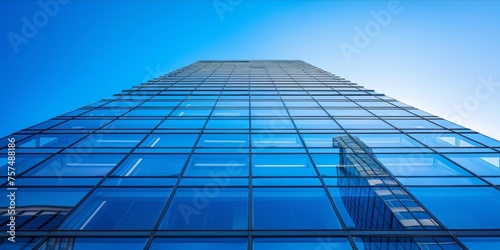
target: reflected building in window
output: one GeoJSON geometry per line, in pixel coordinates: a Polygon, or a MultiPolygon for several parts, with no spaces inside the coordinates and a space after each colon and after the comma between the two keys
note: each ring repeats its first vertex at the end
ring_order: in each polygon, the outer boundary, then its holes
{"type": "MultiPolygon", "coordinates": [[[[0,175],[4,177],[2,198],[13,192],[7,182],[8,138],[16,139],[16,243],[5,237],[0,238],[0,249],[218,249],[244,250],[291,249],[500,249],[500,142],[353,83],[302,61],[276,61],[199,61],[110,97],[17,132],[0,140],[0,175]]],[[[0,199],[2,230],[6,233],[10,228],[9,199],[0,199]]]]}

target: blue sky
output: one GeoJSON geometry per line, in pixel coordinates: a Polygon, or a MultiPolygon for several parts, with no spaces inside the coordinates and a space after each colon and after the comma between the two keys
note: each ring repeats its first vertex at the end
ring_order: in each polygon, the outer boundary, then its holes
{"type": "Polygon", "coordinates": [[[300,59],[357,83],[439,116],[446,118],[496,138],[500,138],[500,116],[498,112],[500,97],[500,2],[490,1],[285,1],[227,1],[69,1],[41,0],[40,2],[20,1],[0,1],[0,26],[1,69],[0,78],[2,103],[0,137],[119,92],[143,81],[164,74],[198,60],[207,59],[300,59]]]}

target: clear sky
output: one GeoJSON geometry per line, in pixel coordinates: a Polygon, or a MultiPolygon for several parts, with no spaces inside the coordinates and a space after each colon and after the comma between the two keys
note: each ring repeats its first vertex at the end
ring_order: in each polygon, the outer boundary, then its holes
{"type": "Polygon", "coordinates": [[[43,0],[39,1],[0,1],[1,88],[0,137],[109,96],[122,90],[196,61],[206,59],[301,59],[347,79],[416,107],[496,138],[500,138],[500,2],[487,1],[284,1],[218,0],[214,1],[69,1],[43,0]]]}

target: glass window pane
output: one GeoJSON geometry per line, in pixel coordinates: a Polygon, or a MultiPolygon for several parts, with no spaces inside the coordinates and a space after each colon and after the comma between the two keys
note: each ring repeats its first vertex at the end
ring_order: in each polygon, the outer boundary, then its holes
{"type": "Polygon", "coordinates": [[[439,155],[435,154],[377,154],[376,157],[387,169],[397,176],[471,176],[468,172],[446,159],[439,155]]]}
{"type": "Polygon", "coordinates": [[[69,238],[65,239],[53,238],[48,239],[42,246],[41,249],[66,249],[77,250],[100,249],[114,250],[133,249],[142,249],[146,242],[147,238],[125,238],[69,238]]]}
{"type": "Polygon", "coordinates": [[[80,119],[76,120],[70,120],[59,125],[53,128],[54,129],[73,129],[77,130],[90,129],[96,129],[100,128],[110,122],[112,120],[100,120],[102,119],[96,120],[98,119],[92,120],[87,120],[80,119]]]}
{"type": "Polygon", "coordinates": [[[252,146],[255,147],[302,147],[302,144],[297,134],[279,134],[264,133],[260,134],[252,134],[252,146]]]}
{"type": "Polygon", "coordinates": [[[144,141],[141,145],[141,147],[149,147],[153,148],[164,147],[175,147],[173,148],[182,147],[193,147],[198,139],[198,134],[150,134],[144,141]]]}
{"type": "Polygon", "coordinates": [[[38,134],[27,139],[15,146],[22,147],[65,147],[70,145],[74,143],[85,136],[82,134],[38,134]]]}
{"type": "Polygon", "coordinates": [[[255,229],[281,229],[285,230],[308,229],[341,229],[340,223],[323,189],[319,188],[253,188],[253,224],[255,229]]]}
{"type": "Polygon", "coordinates": [[[424,177],[426,178],[420,177],[399,177],[398,180],[404,185],[427,186],[440,186],[453,185],[451,186],[458,185],[486,185],[486,183],[477,178],[473,177],[424,177]]]}
{"type": "Polygon", "coordinates": [[[126,114],[126,116],[135,116],[139,117],[146,116],[158,116],[163,117],[168,116],[172,109],[134,109],[126,114]]]}
{"type": "Polygon", "coordinates": [[[249,121],[247,120],[240,120],[232,119],[234,120],[222,119],[210,119],[206,125],[206,129],[249,129],[249,121]]]}
{"type": "Polygon", "coordinates": [[[349,167],[347,166],[339,166],[340,162],[340,156],[337,154],[312,154],[311,156],[318,170],[322,176],[338,176],[340,171],[339,167],[349,167]]]}
{"type": "Polygon", "coordinates": [[[254,238],[253,249],[256,250],[274,250],[278,249],[295,250],[317,250],[338,249],[347,250],[352,248],[347,238],[331,238],[333,237],[323,238],[318,237],[316,238],[254,238]]]}
{"type": "Polygon", "coordinates": [[[99,188],[88,198],[65,220],[59,229],[82,230],[152,230],[162,210],[171,191],[169,188],[99,188]]]}
{"type": "Polygon", "coordinates": [[[132,154],[114,171],[113,175],[118,176],[178,176],[187,160],[188,155],[158,154],[132,154]]]}
{"type": "Polygon", "coordinates": [[[203,134],[200,139],[198,143],[198,147],[230,147],[237,148],[241,147],[243,148],[249,146],[249,136],[246,134],[203,134]]]}
{"type": "Polygon", "coordinates": [[[395,127],[401,129],[437,129],[441,128],[441,127],[430,122],[422,119],[423,120],[392,120],[386,119],[386,121],[395,127]]]}
{"type": "Polygon", "coordinates": [[[124,155],[104,154],[59,154],[33,169],[25,174],[28,176],[52,176],[60,178],[66,176],[104,176],[110,171],[123,159],[124,155]]]}
{"type": "Polygon", "coordinates": [[[247,239],[239,238],[174,238],[156,238],[153,242],[150,249],[153,250],[162,250],[166,249],[171,250],[247,250],[247,239]]]}
{"type": "Polygon", "coordinates": [[[288,110],[291,116],[299,117],[302,116],[306,117],[309,116],[328,116],[326,112],[321,109],[290,109],[288,110]]]}
{"type": "Polygon", "coordinates": [[[391,117],[396,116],[414,116],[414,115],[408,112],[401,109],[370,109],[368,110],[378,116],[387,116],[391,117]]]}
{"type": "Polygon", "coordinates": [[[352,136],[359,139],[369,147],[423,147],[423,146],[411,138],[403,134],[353,134],[352,136]]]}
{"type": "Polygon", "coordinates": [[[189,188],[179,188],[175,194],[172,202],[169,207],[160,227],[161,229],[178,230],[240,230],[247,229],[248,223],[248,189],[244,188],[222,188],[217,186],[211,188],[207,187],[201,190],[189,188]]]}
{"type": "Polygon", "coordinates": [[[309,120],[301,119],[294,119],[294,121],[297,127],[297,129],[337,129],[341,128],[335,123],[335,121],[328,119],[329,120],[323,119],[313,119],[309,120]]]}
{"type": "MultiPolygon", "coordinates": [[[[16,171],[16,175],[19,175],[42,161],[50,157],[52,155],[40,154],[22,154],[16,153],[16,158],[14,163],[16,171]]],[[[7,176],[8,172],[8,167],[10,166],[8,163],[8,157],[7,153],[6,153],[1,156],[0,157],[0,176],[7,176]]]]}
{"type": "Polygon", "coordinates": [[[500,176],[500,154],[495,153],[493,154],[446,154],[445,156],[447,157],[461,166],[469,170],[478,175],[485,176],[500,176]]]}
{"type": "Polygon", "coordinates": [[[191,109],[179,108],[172,112],[171,116],[183,117],[188,116],[209,116],[212,111],[212,109],[191,109]]]}
{"type": "Polygon", "coordinates": [[[437,134],[411,134],[410,135],[429,147],[481,147],[481,145],[469,139],[457,134],[447,133],[441,133],[437,134]]]}
{"type": "Polygon", "coordinates": [[[392,127],[383,121],[379,119],[368,119],[352,120],[336,119],[337,122],[345,129],[391,129],[392,127]]]}
{"type": "Polygon", "coordinates": [[[213,111],[212,116],[249,116],[249,110],[247,109],[224,109],[218,108],[213,111]]]}
{"type": "Polygon", "coordinates": [[[361,109],[327,109],[327,111],[330,115],[334,117],[347,116],[359,116],[368,117],[372,117],[374,116],[365,110],[361,109]]]}
{"type": "Polygon", "coordinates": [[[333,148],[333,138],[341,136],[345,136],[346,135],[338,134],[301,134],[302,137],[307,147],[320,147],[333,148]]]}
{"type": "Polygon", "coordinates": [[[234,176],[248,176],[248,168],[249,160],[247,154],[195,154],[192,155],[185,173],[184,172],[184,176],[204,176],[208,177],[219,176],[225,176],[229,177],[234,176]]]}
{"type": "Polygon", "coordinates": [[[143,134],[92,134],[72,146],[72,148],[79,148],[106,147],[134,147],[146,136],[143,134]]]}
{"type": "Polygon", "coordinates": [[[206,120],[197,120],[177,119],[167,119],[163,123],[162,122],[158,128],[167,129],[202,129],[205,124],[206,120]]]}
{"type": "Polygon", "coordinates": [[[489,187],[410,187],[409,190],[434,216],[448,228],[453,229],[500,229],[500,218],[497,211],[500,211],[500,191],[489,187]]]}
{"type": "Polygon", "coordinates": [[[274,119],[270,119],[260,120],[262,119],[256,120],[252,120],[251,123],[252,125],[252,129],[269,129],[273,130],[288,129],[295,129],[291,120],[287,118],[272,118],[274,119]]]}
{"type": "Polygon", "coordinates": [[[106,116],[113,117],[120,116],[130,110],[126,108],[118,109],[120,108],[114,108],[112,109],[95,109],[88,112],[82,115],[82,116],[99,117],[106,116]]]}
{"type": "Polygon", "coordinates": [[[316,176],[316,173],[307,155],[303,154],[254,154],[252,157],[252,172],[253,176],[316,176]]]}
{"type": "Polygon", "coordinates": [[[268,109],[254,109],[254,107],[251,111],[251,115],[254,116],[264,116],[273,117],[284,116],[288,116],[287,110],[278,108],[268,109]]]}
{"type": "Polygon", "coordinates": [[[124,119],[120,119],[112,122],[103,128],[106,129],[152,129],[156,127],[161,121],[159,120],[134,120],[124,119]]]}
{"type": "Polygon", "coordinates": [[[495,249],[500,249],[500,238],[498,237],[459,237],[460,241],[466,245],[469,250],[476,250],[495,249]]]}
{"type": "Polygon", "coordinates": [[[463,135],[474,140],[487,146],[492,147],[500,147],[500,141],[494,139],[481,134],[476,133],[472,134],[465,134],[463,135]]]}

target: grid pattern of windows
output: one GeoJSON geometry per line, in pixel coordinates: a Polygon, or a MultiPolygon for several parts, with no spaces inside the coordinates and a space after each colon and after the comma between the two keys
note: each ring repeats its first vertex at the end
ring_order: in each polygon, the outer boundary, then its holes
{"type": "MultiPolygon", "coordinates": [[[[16,141],[17,231],[19,235],[15,245],[4,238],[0,239],[1,249],[86,249],[104,246],[108,249],[442,249],[500,249],[500,142],[417,109],[329,73],[302,61],[200,61],[131,89],[18,132],[1,140],[1,162],[7,162],[7,138],[14,137],[16,141]]],[[[8,231],[8,199],[0,199],[1,230],[8,231]]],[[[0,163],[0,176],[6,177],[8,165],[0,163]]]]}

